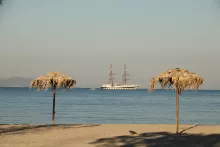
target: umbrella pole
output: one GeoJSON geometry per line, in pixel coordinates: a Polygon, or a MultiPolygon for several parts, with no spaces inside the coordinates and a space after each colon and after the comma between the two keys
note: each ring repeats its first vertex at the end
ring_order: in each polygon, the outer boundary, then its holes
{"type": "Polygon", "coordinates": [[[179,93],[177,89],[176,91],[176,132],[178,135],[179,123],[179,93]]]}
{"type": "Polygon", "coordinates": [[[53,104],[52,117],[52,124],[54,124],[55,110],[55,102],[56,92],[56,88],[53,88],[53,104]]]}

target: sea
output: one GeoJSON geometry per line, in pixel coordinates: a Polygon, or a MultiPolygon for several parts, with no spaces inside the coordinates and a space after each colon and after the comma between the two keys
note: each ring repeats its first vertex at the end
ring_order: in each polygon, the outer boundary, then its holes
{"type": "MultiPolygon", "coordinates": [[[[176,106],[175,91],[167,90],[156,90],[152,92],[148,92],[146,89],[128,90],[109,90],[82,88],[74,88],[69,90],[57,89],[56,102],[55,124],[175,124],[176,106]]],[[[27,88],[10,88],[0,88],[0,124],[51,124],[53,93],[51,89],[39,91],[27,88]]],[[[197,91],[185,91],[180,95],[179,110],[179,114],[180,124],[193,124],[216,125],[220,124],[220,90],[199,90],[197,91]]]]}

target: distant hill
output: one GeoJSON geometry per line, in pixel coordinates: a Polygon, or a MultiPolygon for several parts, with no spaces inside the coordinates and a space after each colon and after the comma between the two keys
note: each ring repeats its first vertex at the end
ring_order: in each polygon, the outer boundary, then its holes
{"type": "Polygon", "coordinates": [[[29,78],[17,77],[12,77],[7,79],[0,78],[0,87],[28,87],[30,86],[30,82],[33,80],[29,78]]]}

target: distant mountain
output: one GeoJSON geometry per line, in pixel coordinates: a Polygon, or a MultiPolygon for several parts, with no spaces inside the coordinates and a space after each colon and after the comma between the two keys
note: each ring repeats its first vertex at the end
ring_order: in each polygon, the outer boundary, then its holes
{"type": "Polygon", "coordinates": [[[30,82],[33,80],[29,78],[17,77],[12,77],[7,79],[0,78],[0,87],[28,87],[30,86],[30,82]]]}

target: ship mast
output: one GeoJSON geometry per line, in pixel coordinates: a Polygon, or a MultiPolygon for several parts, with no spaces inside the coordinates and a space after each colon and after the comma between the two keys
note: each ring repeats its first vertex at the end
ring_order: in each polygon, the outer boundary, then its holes
{"type": "Polygon", "coordinates": [[[129,75],[127,71],[126,64],[124,64],[124,69],[123,80],[122,84],[123,82],[123,85],[127,85],[127,80],[130,80],[127,78],[129,75]]]}
{"type": "Polygon", "coordinates": [[[115,78],[112,76],[115,75],[112,70],[112,63],[110,66],[109,80],[109,84],[111,84],[111,86],[114,86],[114,82],[113,81],[115,78]]]}

